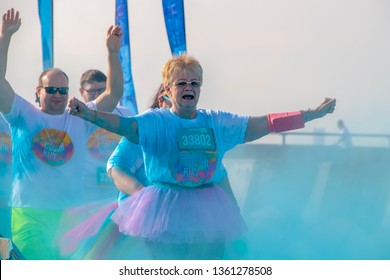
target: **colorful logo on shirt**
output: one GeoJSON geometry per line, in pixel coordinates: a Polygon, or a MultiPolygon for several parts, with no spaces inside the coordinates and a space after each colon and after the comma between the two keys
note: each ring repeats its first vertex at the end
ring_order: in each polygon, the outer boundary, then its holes
{"type": "Polygon", "coordinates": [[[121,138],[122,137],[99,127],[94,133],[90,135],[89,140],[88,138],[87,148],[93,157],[95,159],[101,161],[106,161],[110,156],[118,144],[121,138]]]}
{"type": "Polygon", "coordinates": [[[207,183],[211,178],[216,170],[217,162],[217,153],[215,145],[215,139],[213,130],[209,128],[200,127],[202,128],[193,128],[177,129],[177,138],[179,149],[179,153],[175,163],[173,163],[171,169],[178,184],[191,187],[194,186],[198,186],[207,183]]]}
{"type": "Polygon", "coordinates": [[[62,165],[71,159],[73,155],[74,149],[73,144],[70,137],[65,131],[61,131],[56,129],[44,129],[35,135],[32,141],[32,148],[35,155],[42,161],[51,165],[56,166],[62,165]]]}
{"type": "Polygon", "coordinates": [[[12,144],[10,135],[4,132],[0,132],[0,162],[10,164],[12,160],[12,144]]]}

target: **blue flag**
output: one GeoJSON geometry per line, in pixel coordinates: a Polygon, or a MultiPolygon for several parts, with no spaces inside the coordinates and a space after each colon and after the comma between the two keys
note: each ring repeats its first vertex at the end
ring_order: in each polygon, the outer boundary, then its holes
{"type": "Polygon", "coordinates": [[[184,13],[184,7],[183,0],[162,0],[164,16],[165,24],[169,42],[172,55],[177,55],[181,53],[185,53],[187,51],[186,48],[185,20],[184,13]]]}
{"type": "Polygon", "coordinates": [[[52,68],[54,64],[53,59],[53,4],[52,0],[38,0],[38,5],[39,15],[41,26],[42,50],[43,69],[52,68]]]}
{"type": "Polygon", "coordinates": [[[120,102],[121,105],[124,106],[130,110],[135,114],[139,113],[138,112],[132,75],[131,68],[130,46],[129,39],[129,30],[128,17],[127,0],[116,0],[116,6],[115,19],[116,25],[120,25],[122,33],[123,33],[121,45],[120,52],[119,54],[122,66],[124,78],[124,92],[120,102]]]}

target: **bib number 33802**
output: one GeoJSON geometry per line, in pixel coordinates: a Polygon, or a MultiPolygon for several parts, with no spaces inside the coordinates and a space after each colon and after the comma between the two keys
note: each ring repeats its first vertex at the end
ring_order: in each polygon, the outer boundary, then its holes
{"type": "Polygon", "coordinates": [[[200,127],[196,128],[192,128],[178,129],[177,132],[179,148],[181,150],[199,150],[197,151],[206,150],[215,150],[215,141],[213,132],[210,128],[204,127],[200,127]]]}

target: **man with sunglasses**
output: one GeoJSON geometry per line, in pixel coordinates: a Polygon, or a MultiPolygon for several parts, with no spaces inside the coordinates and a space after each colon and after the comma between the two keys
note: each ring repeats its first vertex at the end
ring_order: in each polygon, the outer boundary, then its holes
{"type": "MultiPolygon", "coordinates": [[[[63,71],[57,68],[47,69],[40,75],[36,89],[36,96],[41,108],[33,105],[16,93],[6,79],[6,72],[9,46],[13,34],[18,31],[21,24],[19,13],[10,8],[3,16],[0,33],[0,111],[10,125],[12,133],[13,181],[10,205],[12,209],[12,239],[16,245],[27,259],[61,259],[57,242],[66,209],[79,205],[83,198],[84,192],[83,188],[86,150],[88,136],[96,127],[70,115],[65,109],[69,98],[68,77],[63,71]]],[[[112,26],[107,30],[106,44],[108,52],[108,75],[107,88],[95,101],[87,103],[89,107],[98,110],[110,112],[116,107],[123,93],[123,75],[118,54],[120,47],[121,34],[119,26],[112,26]]],[[[73,215],[72,219],[78,218],[73,215]]]]}

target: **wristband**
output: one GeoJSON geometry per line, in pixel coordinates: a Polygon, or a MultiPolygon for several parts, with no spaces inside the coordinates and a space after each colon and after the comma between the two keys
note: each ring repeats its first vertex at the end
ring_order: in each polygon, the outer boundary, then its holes
{"type": "Polygon", "coordinates": [[[268,127],[270,132],[282,132],[301,128],[305,127],[304,122],[303,114],[300,110],[295,112],[277,113],[268,114],[267,116],[268,122],[268,127]]]}

